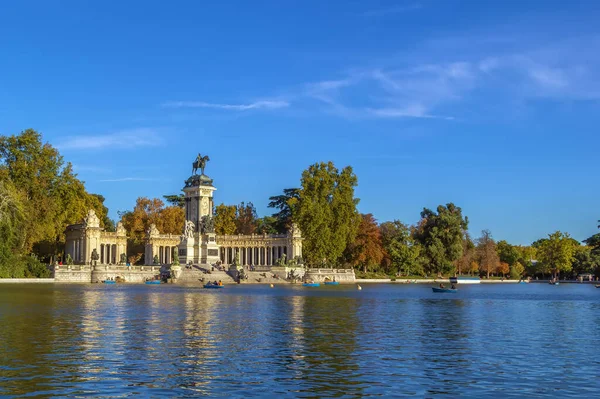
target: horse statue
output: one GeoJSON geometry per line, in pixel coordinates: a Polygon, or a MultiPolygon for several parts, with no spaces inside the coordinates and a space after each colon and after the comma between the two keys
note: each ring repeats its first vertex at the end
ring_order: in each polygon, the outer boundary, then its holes
{"type": "Polygon", "coordinates": [[[207,156],[202,157],[200,153],[199,153],[196,159],[196,161],[194,161],[192,165],[193,165],[192,174],[195,175],[197,174],[197,170],[200,169],[201,171],[201,175],[204,175],[204,171],[206,164],[206,162],[210,161],[209,157],[207,156]]]}

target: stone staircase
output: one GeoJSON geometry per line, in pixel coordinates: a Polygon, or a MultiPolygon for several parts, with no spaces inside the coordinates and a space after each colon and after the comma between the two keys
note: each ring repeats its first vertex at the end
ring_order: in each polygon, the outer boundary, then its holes
{"type": "Polygon", "coordinates": [[[232,284],[236,282],[230,275],[223,271],[216,270],[212,271],[210,266],[206,265],[195,265],[190,269],[182,268],[181,274],[177,280],[178,283],[189,283],[204,284],[210,281],[221,281],[225,284],[232,284]]]}

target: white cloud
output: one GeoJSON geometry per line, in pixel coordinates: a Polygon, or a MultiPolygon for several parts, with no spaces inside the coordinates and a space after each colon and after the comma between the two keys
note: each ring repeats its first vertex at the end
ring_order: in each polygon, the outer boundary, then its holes
{"type": "Polygon", "coordinates": [[[183,101],[177,102],[171,102],[163,104],[163,106],[173,108],[207,108],[236,111],[244,111],[258,109],[276,109],[288,107],[290,105],[287,101],[277,100],[260,100],[262,101],[257,101],[247,104],[224,104],[201,102],[187,102],[183,101]]]}
{"type": "Polygon", "coordinates": [[[109,134],[101,135],[82,135],[66,137],[56,145],[61,150],[82,150],[103,149],[107,148],[116,149],[125,149],[143,146],[156,146],[162,144],[163,140],[159,135],[156,130],[147,128],[124,130],[109,134]]]}
{"type": "Polygon", "coordinates": [[[98,181],[103,182],[122,182],[141,181],[155,181],[156,179],[149,178],[129,177],[122,177],[124,178],[104,179],[98,181]]]}

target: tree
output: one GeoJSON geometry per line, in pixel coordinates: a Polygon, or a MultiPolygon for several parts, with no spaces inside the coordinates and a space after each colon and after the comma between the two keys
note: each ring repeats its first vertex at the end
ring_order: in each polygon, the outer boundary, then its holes
{"type": "Polygon", "coordinates": [[[499,262],[498,268],[497,269],[497,273],[501,275],[503,277],[510,272],[510,267],[508,263],[504,262],[499,262]]]}
{"type": "Polygon", "coordinates": [[[538,257],[541,262],[552,271],[554,277],[556,278],[558,273],[571,271],[572,267],[573,258],[576,246],[575,246],[574,242],[567,233],[557,231],[549,235],[539,246],[538,257]]]}
{"type": "Polygon", "coordinates": [[[369,269],[380,265],[384,255],[384,251],[381,238],[381,233],[375,219],[371,213],[362,215],[357,234],[353,242],[349,244],[346,250],[349,262],[354,266],[363,268],[365,274],[369,269]]]}
{"type": "Polygon", "coordinates": [[[215,225],[215,230],[216,234],[221,235],[232,235],[236,233],[236,213],[237,207],[234,205],[229,205],[221,204],[216,207],[214,219],[215,225]]]}
{"type": "Polygon", "coordinates": [[[476,250],[475,245],[467,231],[464,231],[463,236],[462,242],[462,246],[463,250],[462,255],[456,262],[457,274],[460,275],[464,272],[470,273],[471,269],[471,262],[475,259],[476,255],[476,250]]]}
{"type": "Polygon", "coordinates": [[[243,202],[236,207],[236,217],[235,222],[237,234],[248,235],[255,233],[257,226],[257,219],[258,219],[256,210],[252,202],[246,204],[243,202]]]}
{"type": "Polygon", "coordinates": [[[164,195],[163,197],[167,202],[173,206],[176,206],[181,208],[185,208],[185,195],[183,194],[180,194],[176,195],[164,195]]]}
{"type": "Polygon", "coordinates": [[[105,197],[99,194],[90,194],[92,202],[94,202],[93,207],[96,211],[97,216],[100,220],[101,225],[106,231],[111,232],[117,231],[116,230],[114,221],[110,219],[108,215],[109,211],[107,207],[104,205],[105,197]]]}
{"type": "Polygon", "coordinates": [[[481,237],[477,241],[477,254],[481,270],[486,273],[487,278],[489,278],[491,273],[497,270],[500,265],[500,260],[497,251],[496,244],[492,237],[490,230],[483,230],[481,237]]]}
{"type": "Polygon", "coordinates": [[[382,238],[382,243],[387,257],[389,257],[390,266],[394,274],[403,273],[407,275],[423,273],[422,265],[419,259],[421,251],[421,247],[412,237],[410,227],[397,220],[390,222],[385,222],[380,225],[380,229],[382,238]]]}
{"type": "Polygon", "coordinates": [[[285,233],[291,226],[293,221],[292,217],[294,213],[294,208],[298,205],[300,197],[300,188],[288,188],[283,190],[283,195],[273,196],[269,198],[270,201],[268,205],[269,208],[274,208],[279,209],[279,212],[274,213],[272,216],[276,219],[275,228],[279,233],[285,233]]]}
{"type": "Polygon", "coordinates": [[[510,245],[506,240],[502,240],[497,243],[497,250],[499,257],[500,261],[506,263],[510,266],[514,265],[518,260],[520,256],[518,249],[514,246],[510,245]]]}
{"type": "Polygon", "coordinates": [[[589,273],[593,274],[597,274],[600,270],[600,253],[594,250],[590,247],[584,246],[580,246],[575,248],[573,260],[573,271],[575,275],[589,273]]]}
{"type": "Polygon", "coordinates": [[[183,209],[175,206],[164,208],[164,204],[161,200],[156,198],[152,199],[145,197],[139,197],[133,210],[121,213],[121,221],[128,232],[130,237],[135,243],[143,243],[148,230],[151,224],[154,224],[161,234],[179,234],[183,231],[184,219],[185,218],[183,209]]]}
{"type": "MultiPolygon", "coordinates": [[[[30,128],[18,135],[0,137],[0,181],[10,180],[22,197],[24,210],[22,223],[23,237],[22,246],[18,252],[29,253],[37,242],[47,241],[54,252],[61,251],[65,225],[81,221],[91,206],[98,205],[98,200],[87,193],[82,182],[75,175],[70,163],[64,163],[63,158],[49,143],[42,143],[41,135],[30,128]]],[[[97,214],[102,214],[102,208],[95,208],[97,214]]]]}
{"type": "Polygon", "coordinates": [[[174,266],[178,266],[180,264],[178,252],[177,248],[176,247],[173,253],[173,258],[172,265],[174,266]]]}
{"type": "Polygon", "coordinates": [[[159,215],[160,215],[159,222],[157,225],[157,227],[161,233],[166,234],[172,234],[176,235],[181,233],[183,230],[185,222],[185,212],[183,208],[176,206],[170,206],[160,210],[159,215]]]}
{"type": "Polygon", "coordinates": [[[437,207],[437,213],[429,209],[425,208],[421,213],[421,219],[414,232],[414,238],[422,245],[424,258],[427,262],[429,272],[440,274],[445,273],[451,273],[454,267],[453,263],[461,257],[463,252],[463,232],[467,230],[468,224],[468,218],[463,218],[461,208],[450,203],[445,206],[441,205],[437,207]]]}
{"type": "Polygon", "coordinates": [[[332,162],[325,163],[321,162],[310,166],[303,172],[301,180],[301,189],[297,206],[292,207],[292,217],[299,225],[304,237],[303,253],[309,264],[317,264],[324,261],[335,264],[340,260],[348,244],[352,242],[357,234],[360,218],[356,207],[359,200],[354,197],[354,189],[357,185],[357,178],[350,165],[339,171],[332,162]]]}
{"type": "Polygon", "coordinates": [[[282,232],[278,230],[278,221],[275,217],[271,216],[266,216],[257,220],[257,227],[256,232],[259,234],[277,234],[282,232]]]}
{"type": "Polygon", "coordinates": [[[522,264],[518,261],[517,261],[511,266],[510,267],[510,275],[512,279],[521,279],[522,276],[525,270],[522,264]]]}

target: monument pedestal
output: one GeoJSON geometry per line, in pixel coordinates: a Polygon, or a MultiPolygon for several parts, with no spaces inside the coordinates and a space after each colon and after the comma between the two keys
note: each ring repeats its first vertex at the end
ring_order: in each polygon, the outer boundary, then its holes
{"type": "Polygon", "coordinates": [[[189,237],[183,239],[179,246],[179,259],[183,264],[194,263],[195,259],[195,252],[194,248],[195,244],[195,240],[194,237],[189,237]]]}
{"type": "Polygon", "coordinates": [[[220,260],[219,253],[219,247],[216,242],[216,233],[206,233],[202,235],[202,242],[200,251],[201,253],[201,263],[213,265],[220,260]]]}

